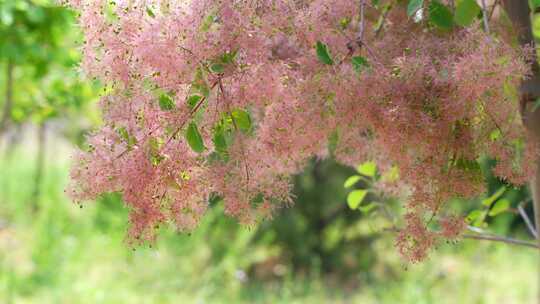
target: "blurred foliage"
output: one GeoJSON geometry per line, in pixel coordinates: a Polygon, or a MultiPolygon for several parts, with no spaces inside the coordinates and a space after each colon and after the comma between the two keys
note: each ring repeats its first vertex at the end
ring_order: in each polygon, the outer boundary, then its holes
{"type": "MultiPolygon", "coordinates": [[[[518,205],[523,208],[529,219],[534,219],[531,196],[526,186],[519,186],[512,185],[494,175],[493,170],[496,164],[495,160],[484,157],[474,162],[473,167],[479,171],[485,182],[487,191],[485,195],[469,199],[456,198],[447,203],[452,211],[464,215],[468,225],[484,229],[490,228],[492,232],[503,235],[516,232],[527,231],[526,223],[518,212],[518,205]]],[[[398,215],[395,199],[382,196],[379,190],[372,186],[372,182],[388,176],[388,172],[384,174],[379,173],[374,163],[367,162],[358,166],[355,174],[348,177],[343,184],[346,189],[352,188],[347,195],[348,204],[350,209],[359,211],[366,215],[370,215],[377,212],[383,212],[398,215]]],[[[386,218],[386,229],[398,224],[393,221],[400,216],[394,216],[390,219],[386,218]]],[[[377,221],[382,220],[378,217],[377,221]]],[[[431,227],[437,229],[439,227],[431,227]]]]}
{"type": "Polygon", "coordinates": [[[11,123],[20,124],[27,122],[41,123],[56,118],[69,121],[69,127],[64,129],[71,133],[76,133],[79,127],[89,128],[96,117],[89,102],[95,100],[97,85],[81,80],[76,68],[81,57],[76,48],[77,40],[82,36],[74,25],[75,17],[74,13],[65,8],[57,6],[52,0],[0,0],[0,69],[5,72],[0,73],[0,88],[2,92],[12,91],[12,105],[6,106],[8,98],[2,99],[4,111],[10,111],[7,116],[11,123]],[[14,80],[11,84],[7,81],[10,76],[14,80]]]}
{"type": "Polygon", "coordinates": [[[343,180],[354,171],[347,167],[342,166],[330,160],[324,161],[314,161],[308,165],[304,172],[296,177],[294,191],[295,203],[292,207],[283,209],[273,220],[263,223],[257,231],[256,242],[266,242],[278,247],[280,252],[280,261],[274,261],[293,267],[295,271],[308,272],[313,268],[326,273],[332,272],[341,276],[350,275],[369,270],[372,261],[376,256],[370,245],[376,239],[376,233],[366,233],[361,226],[361,214],[348,209],[345,203],[346,191],[342,188],[343,180]]]}
{"type": "Polygon", "coordinates": [[[486,242],[464,241],[456,245],[442,245],[422,264],[404,266],[393,246],[393,235],[373,233],[361,212],[347,208],[342,182],[352,171],[329,162],[312,163],[305,174],[298,176],[296,192],[301,201],[277,214],[273,221],[265,223],[257,229],[242,227],[232,219],[222,216],[222,205],[215,204],[199,228],[190,235],[177,233],[169,227],[163,227],[158,240],[150,247],[131,248],[123,242],[127,213],[118,195],[110,195],[81,209],[66,198],[60,186],[67,182],[67,158],[55,156],[64,155],[72,148],[54,140],[53,149],[54,161],[48,161],[40,209],[34,214],[26,203],[31,197],[31,185],[20,181],[31,179],[35,169],[29,149],[24,148],[9,159],[0,158],[0,254],[0,302],[5,303],[314,303],[434,303],[438,304],[471,303],[531,303],[535,297],[537,253],[533,250],[486,242]],[[356,241],[342,240],[328,232],[334,226],[346,231],[358,226],[363,233],[356,241]],[[317,228],[318,219],[324,218],[340,206],[345,206],[337,219],[317,228]]]}

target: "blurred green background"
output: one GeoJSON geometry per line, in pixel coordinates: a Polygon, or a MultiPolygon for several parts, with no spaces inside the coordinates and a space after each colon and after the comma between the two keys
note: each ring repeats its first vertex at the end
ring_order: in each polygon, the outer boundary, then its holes
{"type": "MultiPolygon", "coordinates": [[[[249,229],[222,215],[221,204],[215,202],[197,231],[188,236],[163,227],[157,242],[150,247],[129,247],[124,240],[128,214],[118,194],[110,194],[81,208],[67,199],[63,191],[68,179],[70,156],[84,141],[84,135],[99,124],[97,105],[100,85],[80,77],[77,66],[80,58],[76,45],[83,40],[76,27],[74,14],[45,0],[0,0],[0,303],[421,303],[532,303],[536,297],[538,274],[538,253],[531,249],[496,243],[465,240],[455,244],[441,244],[424,263],[410,266],[402,261],[393,245],[394,236],[381,230],[383,212],[352,210],[347,206],[347,190],[342,183],[356,171],[328,160],[312,162],[303,173],[295,178],[296,205],[279,211],[272,220],[249,229]]],[[[529,198],[526,189],[508,187],[490,175],[491,161],[483,160],[482,167],[491,195],[505,186],[504,194],[497,201],[506,200],[510,203],[500,214],[490,216],[487,208],[482,207],[482,199],[453,202],[463,214],[477,211],[474,224],[495,233],[530,240],[527,231],[515,208],[529,198]]],[[[385,201],[389,208],[397,208],[397,202],[385,201]]],[[[359,182],[356,189],[367,186],[359,182]]],[[[525,209],[531,213],[529,203],[525,209]]]]}

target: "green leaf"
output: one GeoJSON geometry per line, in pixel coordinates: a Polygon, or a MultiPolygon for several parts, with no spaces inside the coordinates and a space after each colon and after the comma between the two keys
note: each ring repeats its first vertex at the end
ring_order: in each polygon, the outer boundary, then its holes
{"type": "Polygon", "coordinates": [[[203,152],[205,148],[203,140],[201,135],[198,130],[197,125],[193,122],[189,124],[189,125],[186,132],[186,139],[189,145],[192,149],[194,151],[198,153],[199,153],[203,152]]]}
{"type": "Polygon", "coordinates": [[[153,153],[158,152],[161,147],[163,143],[162,140],[159,139],[155,137],[150,137],[148,141],[150,150],[153,153]]]}
{"type": "Polygon", "coordinates": [[[175,105],[174,102],[171,97],[165,94],[161,94],[159,98],[159,105],[161,110],[165,111],[169,111],[173,109],[174,109],[175,105]]]}
{"type": "Polygon", "coordinates": [[[191,87],[193,93],[200,93],[198,94],[204,96],[208,99],[210,92],[210,88],[209,88],[205,78],[205,71],[202,70],[202,68],[198,68],[196,71],[195,75],[194,80],[191,87]]]}
{"type": "Polygon", "coordinates": [[[223,64],[219,63],[215,63],[211,65],[210,68],[211,71],[218,74],[222,74],[224,72],[225,68],[225,66],[223,64]]]}
{"type": "Polygon", "coordinates": [[[329,65],[333,65],[334,62],[333,61],[330,55],[327,45],[319,41],[317,41],[316,46],[316,51],[318,59],[323,63],[329,65]]]}
{"type": "Polygon", "coordinates": [[[354,175],[350,177],[345,181],[344,186],[345,188],[349,188],[355,185],[361,178],[361,176],[355,175],[354,175]]]}
{"type": "Polygon", "coordinates": [[[396,166],[392,166],[390,169],[383,174],[382,178],[384,181],[393,182],[397,181],[399,178],[399,168],[396,166]]]}
{"type": "Polygon", "coordinates": [[[506,188],[507,187],[503,186],[500,188],[494,193],[489,197],[483,200],[482,201],[482,205],[489,207],[490,206],[503,195],[506,190],[506,188]]]}
{"type": "Polygon", "coordinates": [[[459,2],[456,7],[454,19],[455,23],[461,26],[465,27],[470,25],[478,15],[481,10],[480,6],[477,4],[475,0],[463,0],[459,2]]]}
{"type": "Polygon", "coordinates": [[[199,95],[192,95],[187,99],[187,103],[190,109],[192,109],[200,102],[203,97],[199,95]]]}
{"type": "Polygon", "coordinates": [[[125,127],[121,127],[116,130],[118,134],[125,143],[127,144],[129,150],[130,149],[138,142],[134,136],[130,136],[126,128],[125,127]]]}
{"type": "Polygon", "coordinates": [[[126,143],[129,142],[129,134],[126,128],[124,127],[122,127],[116,130],[119,135],[126,143]]]}
{"type": "Polygon", "coordinates": [[[472,222],[481,216],[483,212],[482,210],[473,210],[467,215],[466,220],[468,223],[472,222]]]}
{"type": "Polygon", "coordinates": [[[532,0],[531,2],[533,10],[539,7],[540,7],[540,0],[532,0]]]}
{"type": "Polygon", "coordinates": [[[347,201],[349,207],[354,210],[357,209],[362,202],[366,196],[368,192],[367,190],[359,189],[361,190],[356,190],[352,191],[348,194],[347,201]]]}
{"type": "Polygon", "coordinates": [[[228,52],[224,53],[221,57],[221,62],[224,64],[229,64],[234,63],[235,60],[238,52],[236,51],[231,51],[233,52],[228,52]]]}
{"type": "Polygon", "coordinates": [[[489,212],[489,216],[495,216],[509,209],[510,203],[511,202],[507,199],[503,199],[505,198],[498,200],[493,207],[489,212]]]}
{"type": "Polygon", "coordinates": [[[151,17],[153,18],[155,17],[155,13],[150,9],[152,8],[147,7],[146,10],[147,14],[151,17]]]}
{"type": "Polygon", "coordinates": [[[486,215],[486,211],[480,210],[473,210],[468,214],[466,218],[466,222],[471,224],[476,227],[482,226],[482,225],[484,222],[486,215]]]}
{"type": "Polygon", "coordinates": [[[328,140],[328,148],[331,154],[333,155],[337,147],[339,139],[339,133],[337,129],[336,129],[329,135],[328,140]]]}
{"type": "Polygon", "coordinates": [[[409,2],[407,8],[407,15],[410,17],[416,14],[417,11],[423,7],[424,0],[409,0],[409,2]]]}
{"type": "Polygon", "coordinates": [[[442,29],[447,30],[451,29],[453,26],[453,17],[452,13],[448,7],[438,1],[432,0],[429,6],[429,13],[430,21],[436,26],[442,29]]]}
{"type": "Polygon", "coordinates": [[[339,24],[340,22],[340,26],[342,30],[343,30],[347,29],[351,22],[351,18],[349,17],[343,17],[345,18],[341,18],[339,24]]]}
{"type": "Polygon", "coordinates": [[[366,214],[370,212],[372,210],[377,207],[377,204],[375,203],[370,203],[364,206],[359,206],[358,208],[362,213],[366,214]]]}
{"type": "Polygon", "coordinates": [[[377,169],[375,162],[369,161],[362,164],[357,167],[357,170],[359,173],[369,177],[374,177],[376,173],[376,169],[377,169]]]}
{"type": "Polygon", "coordinates": [[[165,159],[165,157],[160,154],[160,149],[163,144],[163,140],[160,138],[154,137],[150,137],[148,141],[150,161],[154,166],[160,165],[161,161],[165,159]]]}
{"type": "Polygon", "coordinates": [[[214,129],[213,140],[214,146],[216,151],[220,153],[224,153],[225,152],[227,148],[227,144],[224,132],[224,129],[221,127],[217,127],[214,129]]]}
{"type": "Polygon", "coordinates": [[[352,58],[352,61],[353,67],[357,73],[361,73],[365,68],[369,67],[369,64],[366,58],[362,56],[356,56],[352,58]]]}
{"type": "Polygon", "coordinates": [[[474,159],[472,160],[461,157],[455,161],[455,167],[465,171],[475,172],[479,172],[481,169],[480,165],[477,160],[474,159]]]}
{"type": "Polygon", "coordinates": [[[232,111],[231,115],[234,122],[239,129],[245,132],[248,132],[251,128],[251,120],[249,115],[250,114],[245,111],[240,109],[237,109],[232,111]]]}
{"type": "Polygon", "coordinates": [[[491,141],[496,141],[501,138],[502,134],[500,130],[498,129],[495,130],[490,133],[490,137],[491,141]]]}

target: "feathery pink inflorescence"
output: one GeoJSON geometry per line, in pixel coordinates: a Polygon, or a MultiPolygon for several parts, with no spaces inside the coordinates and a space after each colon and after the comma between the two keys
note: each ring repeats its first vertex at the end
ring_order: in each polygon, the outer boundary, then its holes
{"type": "MultiPolygon", "coordinates": [[[[358,30],[359,6],[351,0],[292,1],[288,0],[238,1],[228,0],[168,1],[134,0],[128,1],[69,1],[80,13],[80,23],[85,35],[83,71],[108,85],[101,102],[104,125],[87,139],[91,149],[76,155],[69,193],[76,201],[92,199],[105,192],[120,191],[131,210],[131,239],[145,241],[155,238],[155,226],[172,221],[181,231],[194,229],[208,207],[209,198],[216,195],[223,198],[226,213],[249,225],[268,216],[284,202],[291,202],[290,176],[301,170],[310,158],[332,155],[340,162],[352,166],[371,158],[384,170],[399,166],[400,190],[407,194],[406,226],[399,234],[397,243],[401,253],[411,261],[423,260],[438,237],[456,238],[464,226],[458,217],[440,218],[440,232],[430,231],[425,224],[450,197],[473,197],[484,191],[479,171],[470,168],[478,157],[488,155],[497,160],[496,174],[512,183],[523,184],[532,173],[530,164],[537,154],[536,146],[529,141],[520,120],[515,89],[528,72],[524,53],[493,37],[488,37],[475,27],[441,35],[409,20],[403,8],[393,9],[387,17],[382,34],[378,37],[370,30],[365,31],[362,48],[351,48],[358,30]],[[233,119],[227,151],[217,151],[214,131],[231,118],[236,109],[250,114],[251,130],[240,130],[233,119]],[[190,122],[196,122],[206,150],[195,153],[183,135],[190,122]],[[329,46],[335,64],[326,66],[317,57],[314,46],[319,40],[329,46]],[[351,55],[363,55],[370,64],[359,74],[350,63],[351,55]],[[163,93],[171,97],[174,106],[164,110],[158,101],[163,93]],[[212,69],[212,62],[224,56],[234,57],[218,69],[212,69]],[[195,105],[185,102],[194,94],[205,96],[195,105]],[[332,138],[337,139],[331,152],[328,145],[332,138]]],[[[373,23],[367,17],[365,28],[371,30],[373,23]]],[[[368,6],[366,15],[374,14],[368,6]]]]}

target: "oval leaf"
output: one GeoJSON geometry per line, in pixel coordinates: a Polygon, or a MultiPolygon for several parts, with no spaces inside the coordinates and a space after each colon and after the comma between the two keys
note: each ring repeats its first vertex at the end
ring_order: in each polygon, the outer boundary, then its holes
{"type": "Polygon", "coordinates": [[[194,151],[198,153],[199,153],[203,152],[205,148],[203,140],[201,135],[199,132],[196,124],[192,122],[189,125],[186,132],[186,139],[189,145],[192,149],[194,151]]]}
{"type": "Polygon", "coordinates": [[[319,41],[317,41],[316,46],[316,51],[318,59],[323,63],[328,65],[332,65],[334,63],[330,55],[327,45],[319,41]]]}
{"type": "Polygon", "coordinates": [[[510,203],[511,202],[507,199],[502,199],[498,200],[490,211],[489,214],[489,216],[495,216],[509,209],[510,203]]]}
{"type": "Polygon", "coordinates": [[[454,19],[455,23],[461,26],[465,27],[470,25],[478,15],[481,10],[480,6],[477,4],[475,0],[463,0],[458,3],[456,7],[454,19]]]}
{"type": "Polygon", "coordinates": [[[429,17],[431,22],[436,26],[442,29],[447,30],[451,29],[453,25],[453,17],[452,13],[448,7],[438,1],[433,0],[429,6],[429,17]]]}
{"type": "Polygon", "coordinates": [[[235,109],[237,110],[233,110],[231,114],[234,121],[234,122],[239,129],[245,132],[249,131],[251,128],[251,120],[248,112],[245,111],[240,109],[235,109]]]}
{"type": "Polygon", "coordinates": [[[477,219],[482,216],[483,211],[481,210],[473,210],[467,215],[466,220],[469,223],[471,223],[477,219]]]}
{"type": "Polygon", "coordinates": [[[378,205],[375,203],[370,203],[364,206],[359,206],[358,208],[362,213],[366,214],[370,212],[371,210],[375,209],[378,205]]]}
{"type": "Polygon", "coordinates": [[[366,58],[362,56],[356,56],[352,58],[352,62],[354,70],[358,73],[360,73],[369,66],[369,64],[366,58]]]}
{"type": "Polygon", "coordinates": [[[409,0],[409,2],[407,8],[407,15],[410,17],[416,14],[416,12],[422,8],[423,6],[423,0],[409,0]]]}
{"type": "Polygon", "coordinates": [[[174,102],[171,97],[165,94],[161,94],[159,98],[159,105],[161,110],[165,111],[169,111],[173,109],[174,109],[175,105],[174,102]]]}
{"type": "Polygon", "coordinates": [[[199,95],[192,95],[187,99],[187,103],[190,109],[192,109],[200,102],[203,97],[199,95]]]}
{"type": "Polygon", "coordinates": [[[359,189],[361,190],[355,190],[349,193],[347,198],[347,202],[349,207],[354,210],[357,209],[364,199],[367,194],[367,190],[359,189]]]}
{"type": "Polygon", "coordinates": [[[227,144],[223,128],[219,127],[214,129],[213,139],[214,145],[216,152],[223,153],[227,150],[227,144]]]}
{"type": "Polygon", "coordinates": [[[224,72],[225,68],[225,66],[223,64],[219,63],[215,63],[210,66],[210,70],[215,73],[220,74],[224,72]]]}
{"type": "Polygon", "coordinates": [[[506,187],[503,186],[499,189],[489,197],[483,200],[482,201],[482,205],[489,207],[490,206],[503,195],[506,190],[506,187]]]}
{"type": "Polygon", "coordinates": [[[483,226],[485,218],[487,214],[487,211],[479,210],[472,210],[474,211],[470,212],[466,218],[466,222],[467,222],[473,226],[475,227],[479,227],[483,226]]]}
{"type": "Polygon", "coordinates": [[[147,13],[150,17],[155,18],[155,14],[152,10],[151,8],[147,7],[146,10],[147,13]]]}
{"type": "Polygon", "coordinates": [[[349,188],[355,185],[361,178],[361,177],[357,175],[354,175],[350,177],[345,181],[344,186],[345,188],[349,188]]]}
{"type": "Polygon", "coordinates": [[[357,171],[361,174],[370,177],[374,177],[376,173],[376,166],[375,162],[369,161],[362,164],[357,167],[357,171]]]}

